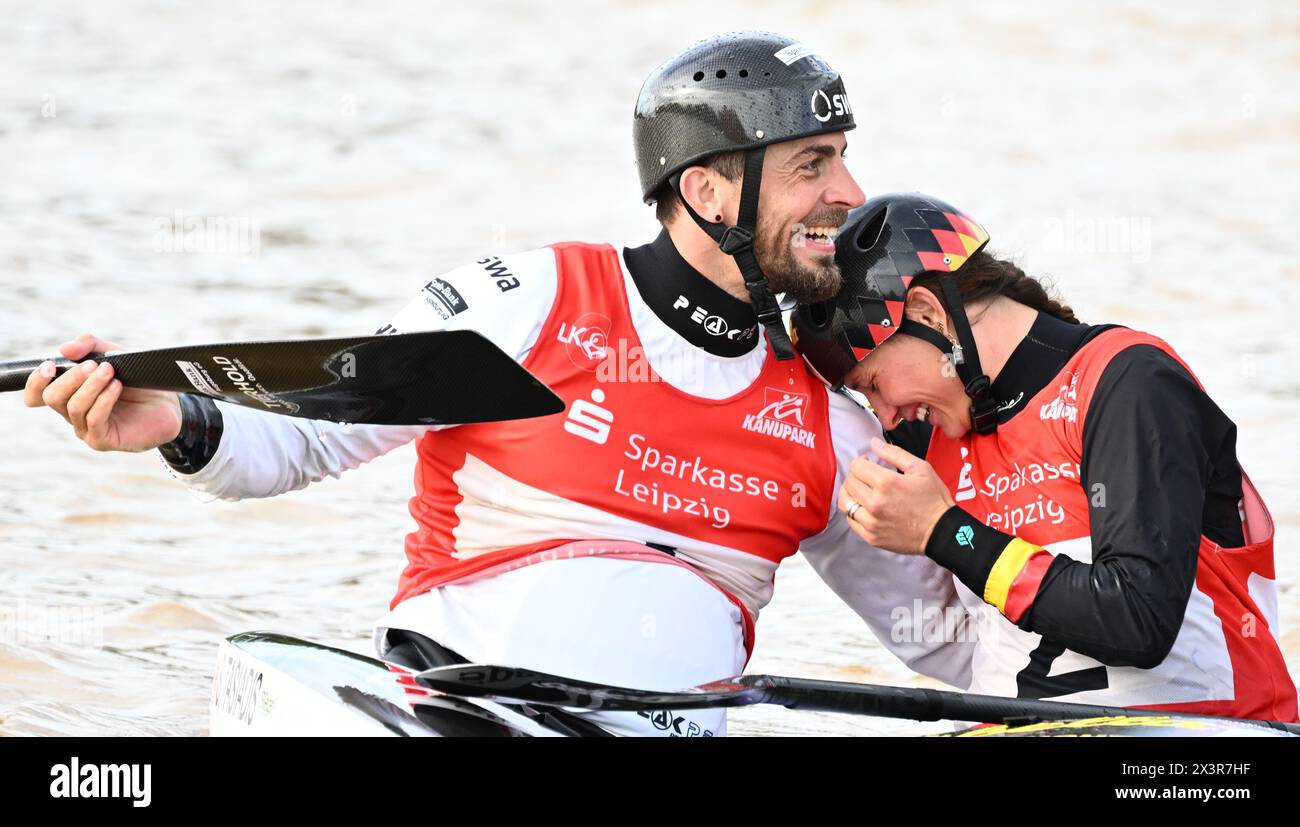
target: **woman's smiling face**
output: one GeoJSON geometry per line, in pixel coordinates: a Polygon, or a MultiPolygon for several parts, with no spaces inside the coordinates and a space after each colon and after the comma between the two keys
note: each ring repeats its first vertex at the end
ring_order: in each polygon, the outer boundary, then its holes
{"type": "Polygon", "coordinates": [[[847,386],[865,395],[886,431],[905,421],[925,420],[952,440],[964,436],[971,428],[970,401],[948,358],[929,343],[909,335],[894,335],[870,353],[844,378],[847,386]]]}

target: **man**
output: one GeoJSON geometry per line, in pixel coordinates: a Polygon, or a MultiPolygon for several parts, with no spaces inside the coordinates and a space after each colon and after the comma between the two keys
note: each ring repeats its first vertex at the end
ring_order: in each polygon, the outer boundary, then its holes
{"type": "MultiPolygon", "coordinates": [[[[672,689],[738,674],[749,656],[757,613],[770,600],[777,564],[801,547],[824,578],[912,668],[964,685],[969,665],[967,646],[888,638],[894,610],[955,604],[952,582],[933,562],[861,548],[834,507],[834,495],[850,463],[880,431],[878,422],[827,391],[793,354],[774,294],[812,302],[835,296],[841,279],[833,257],[835,231],[864,199],[841,159],[854,117],[839,76],[808,47],[774,34],[744,33],[706,40],[665,62],[644,83],[635,112],[636,151],[644,198],[655,203],[664,230],[653,243],[620,252],[608,245],[566,243],[506,257],[489,257],[432,280],[381,332],[472,328],[486,335],[554,389],[566,401],[566,413],[534,420],[443,428],[350,427],[266,415],[188,395],[177,398],[122,390],[110,373],[72,372],[51,384],[39,371],[28,384],[27,400],[62,412],[92,448],[138,450],[159,446],[179,477],[197,491],[223,498],[271,496],[356,466],[415,438],[419,441],[408,560],[389,614],[376,624],[376,646],[382,656],[418,665],[458,660],[499,663],[619,685],[672,689]]],[[[589,719],[616,733],[722,735],[724,711],[702,710],[653,718],[630,713],[590,713],[589,719]]],[[[85,337],[63,349],[71,359],[114,345],[85,337]]]]}

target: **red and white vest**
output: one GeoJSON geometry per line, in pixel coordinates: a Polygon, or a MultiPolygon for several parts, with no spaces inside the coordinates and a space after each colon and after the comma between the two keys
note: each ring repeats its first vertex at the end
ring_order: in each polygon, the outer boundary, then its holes
{"type": "Polygon", "coordinates": [[[468,425],[430,432],[420,440],[411,511],[419,526],[406,540],[407,563],[393,605],[429,589],[551,559],[560,554],[618,554],[689,567],[706,578],[740,606],[747,624],[747,645],[752,646],[752,619],[767,597],[778,563],[798,550],[801,541],[825,530],[836,476],[824,385],[809,374],[802,360],[777,361],[770,352],[756,381],[736,395],[718,401],[691,396],[662,381],[647,362],[631,319],[619,253],[610,245],[554,244],[558,284],[552,309],[523,365],[565,400],[565,413],[530,420],[468,425]],[[645,542],[673,547],[675,557],[650,548],[645,542]]]}
{"type": "MultiPolygon", "coordinates": [[[[1021,412],[988,436],[973,433],[954,441],[935,430],[927,457],[963,509],[982,522],[1046,551],[1030,554],[999,599],[1006,616],[959,583],[961,599],[979,618],[971,692],[1016,697],[1018,677],[1043,639],[1013,624],[1033,601],[1043,575],[1057,553],[1085,563],[1092,562],[1088,498],[1097,493],[1083,490],[1080,473],[1084,424],[1095,389],[1109,361],[1122,350],[1138,344],[1153,345],[1178,360],[1170,345],[1153,336],[1120,327],[1099,334],[1070,359],[1058,376],[1025,405],[1021,412]]],[[[1297,718],[1296,692],[1279,649],[1272,520],[1259,494],[1243,472],[1243,548],[1223,548],[1201,536],[1196,578],[1180,632],[1170,654],[1156,668],[1104,667],[1098,661],[1068,649],[1042,665],[1046,681],[1088,669],[1105,688],[1055,695],[1053,699],[1293,721],[1297,718]]]]}

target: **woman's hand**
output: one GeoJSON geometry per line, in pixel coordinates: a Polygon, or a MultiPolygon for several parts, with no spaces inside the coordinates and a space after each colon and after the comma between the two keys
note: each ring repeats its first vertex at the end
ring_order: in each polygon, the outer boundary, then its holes
{"type": "MultiPolygon", "coordinates": [[[[78,439],[97,451],[142,451],[155,448],[174,439],[182,426],[178,394],[168,392],[124,388],[121,382],[113,378],[113,367],[107,362],[96,364],[87,360],[54,379],[54,363],[47,362],[29,376],[24,391],[24,402],[29,407],[48,406],[71,424],[78,439]]],[[[122,350],[122,346],[85,334],[59,347],[62,355],[70,359],[79,359],[94,351],[104,352],[122,350]]]]}
{"type": "Polygon", "coordinates": [[[848,515],[851,510],[850,526],[858,536],[871,545],[902,554],[922,554],[934,527],[942,515],[955,504],[951,495],[930,464],[876,437],[870,445],[881,459],[894,464],[902,474],[861,456],[852,463],[849,477],[841,489],[838,500],[838,508],[848,515]]]}

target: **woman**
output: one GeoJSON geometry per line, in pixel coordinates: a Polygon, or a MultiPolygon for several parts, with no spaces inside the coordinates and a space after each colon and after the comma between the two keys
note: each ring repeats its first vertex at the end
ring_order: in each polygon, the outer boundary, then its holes
{"type": "Polygon", "coordinates": [[[1085,326],[1018,268],[983,251],[989,236],[964,214],[937,199],[910,193],[874,198],[853,215],[836,240],[844,287],[834,302],[798,308],[793,322],[800,352],[827,382],[863,393],[896,444],[872,446],[902,474],[859,460],[839,494],[839,506],[863,541],[903,554],[926,555],[952,572],[962,601],[979,619],[971,692],[1296,721],[1296,692],[1279,649],[1270,515],[1235,459],[1235,428],[1167,343],[1147,334],[1114,325],[1085,326]]]}

